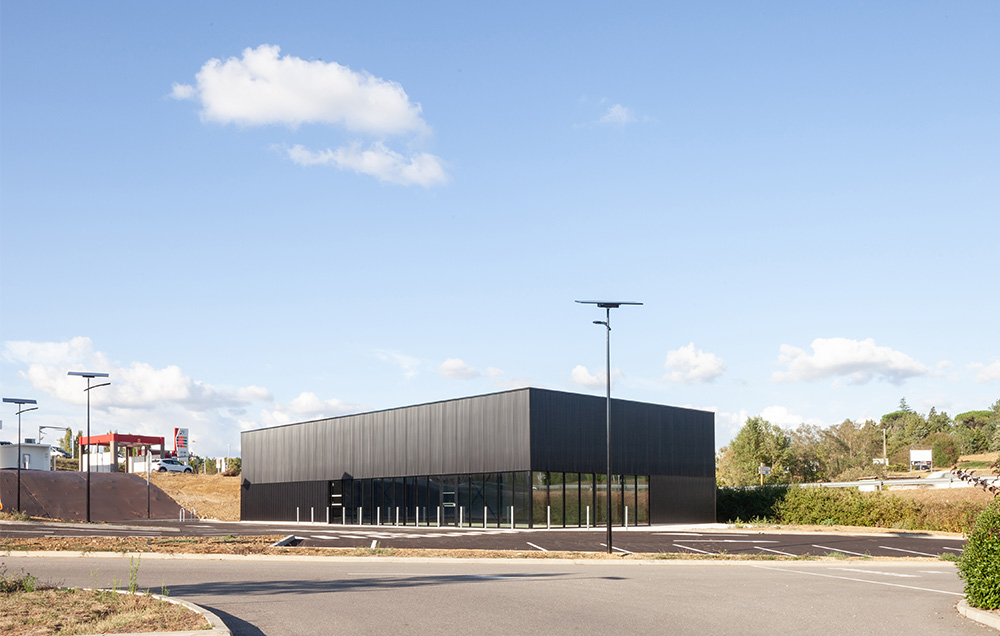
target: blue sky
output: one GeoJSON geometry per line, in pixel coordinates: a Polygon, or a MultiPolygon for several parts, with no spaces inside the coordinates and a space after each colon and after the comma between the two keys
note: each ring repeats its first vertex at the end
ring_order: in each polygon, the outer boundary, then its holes
{"type": "MultiPolygon", "coordinates": [[[[423,6],[412,3],[4,3],[0,9],[0,286],[0,388],[4,396],[37,398],[40,408],[22,423],[84,427],[83,382],[68,370],[109,371],[113,385],[94,393],[94,430],[170,435],[173,426],[187,426],[197,454],[237,453],[239,430],[529,386],[604,394],[603,313],[574,299],[638,300],[646,304],[612,313],[612,378],[615,397],[715,410],[718,446],[728,442],[748,415],[760,414],[785,427],[879,417],[905,398],[914,409],[959,412],[987,407],[1000,396],[998,231],[1000,227],[1000,4],[984,3],[585,3],[423,6]]],[[[0,439],[13,439],[13,408],[4,413],[0,439]]]]}

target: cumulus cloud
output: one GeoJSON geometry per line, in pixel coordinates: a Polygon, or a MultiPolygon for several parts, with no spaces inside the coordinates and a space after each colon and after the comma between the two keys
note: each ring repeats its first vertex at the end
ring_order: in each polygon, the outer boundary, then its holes
{"type": "Polygon", "coordinates": [[[818,426],[826,426],[821,420],[814,418],[806,418],[792,412],[786,407],[778,405],[772,405],[764,408],[759,415],[765,420],[786,429],[792,429],[797,427],[802,424],[806,424],[818,426]]]}
{"type": "Polygon", "coordinates": [[[908,355],[885,346],[876,345],[872,338],[859,341],[842,338],[817,338],[811,344],[812,353],[784,343],[780,348],[779,363],[787,366],[787,371],[773,373],[772,379],[779,382],[806,381],[835,377],[846,377],[851,384],[865,384],[874,379],[881,379],[898,385],[908,378],[928,373],[928,368],[908,355]]]}
{"type": "MultiPolygon", "coordinates": [[[[78,337],[65,342],[12,341],[4,343],[2,353],[7,362],[19,368],[18,373],[36,390],[58,402],[79,406],[86,404],[85,381],[79,377],[66,375],[70,371],[90,371],[108,373],[111,384],[94,391],[91,397],[92,411],[98,415],[98,432],[114,428],[119,431],[168,437],[174,427],[190,427],[193,437],[201,446],[194,449],[197,454],[223,454],[228,446],[238,447],[237,431],[245,425],[239,420],[251,404],[273,402],[273,395],[265,388],[252,385],[233,388],[221,388],[190,377],[174,364],[160,367],[136,360],[125,365],[113,362],[106,354],[95,349],[90,338],[78,337]]],[[[79,419],[61,413],[60,405],[41,399],[37,423],[80,428],[79,419]]]]}
{"type": "Polygon", "coordinates": [[[335,150],[311,151],[300,145],[295,145],[287,150],[288,157],[295,163],[305,166],[324,165],[372,176],[383,182],[400,185],[419,185],[427,187],[446,183],[448,179],[441,158],[427,153],[419,153],[409,157],[393,151],[380,142],[375,142],[367,149],[362,149],[361,143],[353,143],[335,150]]]}
{"type": "Polygon", "coordinates": [[[362,410],[358,405],[348,404],[338,399],[323,400],[313,392],[303,392],[288,403],[275,405],[273,409],[266,409],[261,412],[260,423],[249,428],[255,428],[261,426],[270,426],[335,417],[358,412],[362,410]]]}
{"type": "Polygon", "coordinates": [[[401,85],[336,63],[281,55],[279,46],[265,45],[244,49],[241,57],[208,60],[196,75],[194,84],[173,83],[170,95],[176,99],[197,101],[201,106],[201,117],[204,122],[238,125],[242,127],[280,125],[294,130],[306,124],[331,126],[355,135],[373,136],[377,140],[365,151],[358,142],[334,150],[312,151],[297,145],[287,153],[299,165],[329,165],[376,177],[386,183],[429,186],[445,183],[446,177],[442,160],[431,154],[418,152],[407,157],[386,147],[383,140],[386,136],[426,137],[430,130],[423,118],[420,104],[412,102],[401,85]]]}
{"type": "Polygon", "coordinates": [[[693,342],[688,345],[668,352],[665,364],[668,373],[664,376],[665,380],[676,382],[710,382],[723,374],[726,368],[724,361],[714,354],[705,352],[700,349],[696,349],[693,342]]]}
{"type": "Polygon", "coordinates": [[[457,358],[449,358],[442,363],[439,368],[440,374],[445,378],[466,380],[475,378],[481,376],[480,372],[466,363],[462,360],[457,358]]]}
{"type": "Polygon", "coordinates": [[[260,387],[250,386],[233,389],[219,389],[185,375],[176,364],[158,368],[143,362],[133,362],[125,367],[112,363],[104,353],[94,350],[92,342],[89,338],[78,337],[66,342],[8,342],[4,344],[4,358],[15,364],[26,364],[28,369],[19,371],[19,375],[29,381],[34,388],[62,401],[73,404],[86,404],[86,399],[79,377],[67,376],[68,371],[96,371],[110,373],[112,385],[101,391],[103,405],[122,409],[144,409],[167,403],[178,403],[190,410],[204,410],[242,406],[255,401],[266,401],[272,399],[269,391],[260,387]]]}
{"type": "Polygon", "coordinates": [[[421,106],[412,102],[400,84],[375,77],[365,72],[358,72],[334,62],[310,61],[289,55],[280,56],[280,46],[264,45],[243,50],[241,58],[231,57],[224,61],[214,58],[207,61],[196,75],[196,85],[173,84],[171,96],[181,99],[197,99],[202,105],[202,118],[207,121],[248,126],[282,124],[293,128],[308,123],[336,124],[353,131],[380,134],[394,134],[425,131],[427,127],[421,116],[421,106]]]}
{"type": "MultiPolygon", "coordinates": [[[[592,375],[584,365],[578,365],[571,370],[571,381],[577,385],[586,388],[591,388],[606,387],[606,373],[602,371],[592,375]]],[[[624,375],[618,368],[612,370],[611,378],[612,384],[624,375]]]]}
{"type": "Polygon", "coordinates": [[[969,368],[977,372],[976,381],[982,383],[1000,379],[1000,359],[988,365],[980,363],[974,363],[969,365],[969,368]]]}

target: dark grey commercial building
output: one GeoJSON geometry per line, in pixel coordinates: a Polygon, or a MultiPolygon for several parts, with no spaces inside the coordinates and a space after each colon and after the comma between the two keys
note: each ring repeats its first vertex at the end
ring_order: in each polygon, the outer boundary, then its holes
{"type": "Polygon", "coordinates": [[[527,387],[511,391],[242,432],[242,520],[310,520],[352,524],[461,525],[504,527],[604,525],[610,512],[613,523],[633,525],[715,521],[714,413],[624,400],[612,400],[612,492],[609,506],[606,488],[606,398],[527,387]]]}

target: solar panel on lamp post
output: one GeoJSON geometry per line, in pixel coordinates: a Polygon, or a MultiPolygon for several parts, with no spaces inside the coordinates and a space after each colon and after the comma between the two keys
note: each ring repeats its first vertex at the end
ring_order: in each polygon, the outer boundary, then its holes
{"type": "Polygon", "coordinates": [[[611,467],[611,407],[610,352],[610,309],[620,307],[624,305],[642,305],[642,302],[620,301],[593,301],[577,300],[576,303],[596,305],[606,310],[606,321],[593,321],[594,324],[604,325],[606,329],[606,469],[606,497],[606,508],[607,528],[606,533],[607,551],[610,555],[613,551],[612,542],[612,526],[611,467]]]}
{"type": "MultiPolygon", "coordinates": [[[[87,387],[85,391],[87,395],[87,477],[86,500],[86,521],[91,523],[91,480],[90,476],[91,472],[90,441],[90,395],[89,391],[92,389],[110,385],[110,382],[100,384],[91,386],[91,379],[109,377],[109,373],[85,372],[71,372],[67,375],[75,376],[79,376],[87,378],[87,387]]],[[[82,447],[81,449],[81,458],[82,456],[82,447]]]]}
{"type": "Polygon", "coordinates": [[[28,411],[37,410],[37,406],[27,408],[23,408],[25,404],[37,404],[36,400],[20,398],[3,398],[2,401],[6,403],[12,403],[17,404],[19,409],[16,413],[18,417],[17,454],[17,491],[16,504],[18,512],[21,512],[21,474],[20,476],[22,459],[21,452],[21,414],[28,411]]]}

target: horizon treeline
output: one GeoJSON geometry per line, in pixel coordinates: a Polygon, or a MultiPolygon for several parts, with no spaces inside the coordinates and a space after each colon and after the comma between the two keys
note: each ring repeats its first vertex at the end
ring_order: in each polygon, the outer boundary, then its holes
{"type": "Polygon", "coordinates": [[[940,468],[952,467],[960,456],[1000,451],[1000,398],[986,410],[967,411],[953,417],[932,407],[926,415],[914,412],[903,397],[897,410],[883,415],[878,421],[868,420],[861,422],[849,420],[827,427],[805,424],[788,431],[758,416],[750,417],[730,444],[720,449],[716,456],[716,476],[718,486],[746,486],[760,483],[759,465],[771,467],[770,474],[764,476],[764,484],[803,483],[826,481],[845,481],[885,474],[886,467],[872,463],[874,459],[883,457],[883,434],[889,472],[909,471],[909,451],[915,449],[932,450],[933,466],[940,468]]]}

